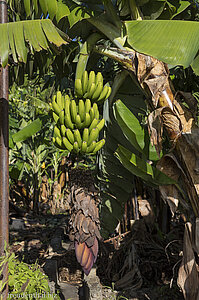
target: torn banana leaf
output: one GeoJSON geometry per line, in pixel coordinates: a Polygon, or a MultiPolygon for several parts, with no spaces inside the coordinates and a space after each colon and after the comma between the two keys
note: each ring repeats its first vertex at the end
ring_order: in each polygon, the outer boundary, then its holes
{"type": "Polygon", "coordinates": [[[116,155],[125,168],[131,172],[133,174],[143,179],[144,181],[149,182],[155,186],[158,185],[175,184],[176,182],[172,179],[170,178],[162,172],[148,163],[144,160],[132,153],[121,145],[120,144],[118,148],[116,151],[116,155]]]}
{"type": "Polygon", "coordinates": [[[148,133],[140,124],[139,120],[136,117],[126,106],[121,100],[117,100],[114,106],[115,117],[124,134],[129,141],[133,146],[136,149],[141,153],[142,153],[145,158],[151,160],[159,160],[160,157],[158,155],[156,151],[155,147],[153,147],[150,141],[148,133]]]}
{"type": "Polygon", "coordinates": [[[26,63],[27,59],[28,48],[27,41],[30,48],[36,51],[47,50],[51,49],[49,43],[53,44],[59,47],[64,44],[69,43],[65,40],[68,40],[67,35],[54,26],[51,20],[46,19],[44,20],[30,20],[0,24],[1,39],[0,48],[0,57],[2,62],[2,66],[5,67],[8,62],[8,58],[9,54],[12,55],[15,62],[22,62],[26,63]]]}
{"type": "Polygon", "coordinates": [[[198,75],[198,59],[199,41],[197,37],[199,33],[199,23],[194,21],[172,20],[143,20],[141,21],[129,21],[125,22],[126,27],[127,31],[127,39],[132,48],[139,52],[152,56],[166,63],[173,65],[181,65],[187,67],[192,64],[194,70],[198,75]]]}

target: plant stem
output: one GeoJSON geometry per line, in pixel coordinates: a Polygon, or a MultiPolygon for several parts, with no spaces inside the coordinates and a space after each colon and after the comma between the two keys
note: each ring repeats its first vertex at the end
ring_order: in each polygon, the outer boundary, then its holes
{"type": "Polygon", "coordinates": [[[75,79],[81,79],[82,77],[83,72],[85,71],[86,67],[89,57],[90,53],[98,40],[102,38],[102,35],[98,33],[92,33],[84,43],[80,51],[79,58],[77,65],[76,71],[76,75],[75,79]]]}
{"type": "Polygon", "coordinates": [[[135,0],[131,0],[127,1],[129,2],[129,7],[131,14],[131,18],[134,20],[142,20],[141,13],[139,7],[137,7],[136,2],[135,0]]]}
{"type": "Polygon", "coordinates": [[[127,38],[122,36],[122,32],[121,28],[119,29],[115,26],[109,22],[107,20],[105,17],[100,15],[100,18],[91,18],[87,19],[87,21],[97,28],[97,29],[110,39],[119,49],[125,49],[123,46],[125,42],[126,39],[127,38]]]}

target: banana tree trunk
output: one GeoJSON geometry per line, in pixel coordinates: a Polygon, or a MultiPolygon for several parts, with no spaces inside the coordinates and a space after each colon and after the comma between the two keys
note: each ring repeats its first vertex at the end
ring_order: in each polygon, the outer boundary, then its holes
{"type": "MultiPolygon", "coordinates": [[[[171,143],[171,152],[158,162],[158,166],[162,171],[178,182],[180,178],[183,182],[179,190],[173,186],[160,186],[160,191],[162,195],[163,199],[167,201],[173,214],[177,208],[179,200],[186,210],[187,219],[193,223],[187,223],[185,230],[183,256],[183,260],[179,270],[178,283],[182,288],[185,299],[190,299],[197,300],[199,296],[199,282],[197,268],[194,253],[199,254],[199,239],[197,230],[199,217],[199,141],[199,129],[194,120],[194,112],[187,108],[177,100],[176,94],[169,77],[169,71],[166,64],[152,57],[142,54],[136,52],[131,49],[126,50],[114,48],[107,49],[102,46],[97,46],[94,50],[115,60],[122,64],[123,68],[129,72],[131,76],[144,91],[151,113],[148,120],[148,127],[152,143],[159,154],[161,150],[162,132],[163,127],[165,128],[171,143]]],[[[184,101],[194,106],[194,98],[188,100],[185,94],[181,93],[184,101]]],[[[114,96],[114,90],[113,91],[112,100],[114,96]]]]}
{"type": "MultiPolygon", "coordinates": [[[[9,223],[8,224],[9,201],[9,184],[8,153],[9,142],[8,133],[8,67],[4,68],[0,67],[0,256],[5,254],[4,251],[5,244],[9,245],[8,244],[8,229],[9,223]]],[[[2,0],[4,1],[0,1],[0,23],[4,23],[8,22],[7,8],[7,4],[6,0],[2,0]]],[[[6,282],[8,277],[8,268],[7,263],[3,268],[3,276],[2,283],[6,282]]],[[[1,299],[7,299],[8,291],[8,287],[6,283],[3,291],[1,295],[1,299]]]]}

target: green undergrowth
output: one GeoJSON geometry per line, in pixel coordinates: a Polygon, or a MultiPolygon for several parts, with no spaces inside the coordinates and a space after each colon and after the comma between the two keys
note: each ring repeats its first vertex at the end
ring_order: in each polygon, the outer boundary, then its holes
{"type": "MultiPolygon", "coordinates": [[[[57,299],[55,300],[60,300],[59,296],[50,292],[50,288],[48,282],[48,277],[42,273],[38,264],[36,263],[30,265],[18,260],[14,253],[12,254],[5,250],[5,256],[0,256],[0,277],[2,276],[3,268],[8,263],[8,269],[9,273],[8,280],[8,285],[9,291],[7,299],[13,300],[22,299],[27,300],[31,299],[32,300],[40,298],[48,300],[57,299]]],[[[0,284],[0,295],[5,286],[5,283],[1,279],[0,284]]]]}

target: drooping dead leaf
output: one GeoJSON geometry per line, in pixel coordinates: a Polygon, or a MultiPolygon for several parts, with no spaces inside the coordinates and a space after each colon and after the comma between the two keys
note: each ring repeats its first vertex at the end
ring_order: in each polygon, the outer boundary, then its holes
{"type": "Polygon", "coordinates": [[[189,196],[194,212],[196,216],[199,216],[199,203],[198,199],[199,193],[199,142],[198,144],[199,138],[199,128],[195,126],[195,127],[192,128],[190,133],[182,134],[182,135],[179,139],[177,145],[181,155],[182,160],[182,164],[188,179],[188,184],[187,188],[188,190],[189,196]]]}
{"type": "Polygon", "coordinates": [[[139,270],[137,266],[138,265],[135,265],[132,270],[127,273],[119,280],[115,282],[115,288],[118,290],[124,289],[125,290],[129,289],[134,290],[135,290],[139,289],[142,285],[143,281],[139,270]]]}
{"type": "Polygon", "coordinates": [[[178,102],[184,101],[189,107],[189,112],[190,110],[194,118],[196,118],[197,106],[198,103],[195,97],[189,92],[178,91],[176,94],[175,98],[179,101],[178,102]]]}
{"type": "Polygon", "coordinates": [[[156,150],[159,156],[162,149],[162,141],[163,127],[163,123],[161,117],[161,113],[163,108],[159,108],[150,113],[150,114],[148,117],[148,129],[150,137],[151,142],[154,147],[155,145],[156,150]]]}
{"type": "Polygon", "coordinates": [[[195,257],[192,246],[192,235],[193,237],[192,227],[191,223],[186,223],[185,228],[184,236],[183,253],[183,257],[181,265],[179,269],[178,276],[178,284],[181,288],[182,289],[185,300],[198,300],[199,294],[199,280],[196,262],[195,257]]]}
{"type": "Polygon", "coordinates": [[[199,218],[196,218],[195,225],[195,250],[198,256],[199,256],[199,218]]]}
{"type": "Polygon", "coordinates": [[[155,217],[151,204],[148,200],[144,199],[141,199],[139,196],[138,199],[138,205],[140,214],[143,218],[147,224],[152,225],[150,224],[154,224],[155,218],[155,217]]]}
{"type": "MultiPolygon", "coordinates": [[[[137,61],[138,61],[137,74],[136,74],[141,86],[148,92],[152,95],[152,101],[155,108],[157,107],[160,96],[164,90],[170,90],[169,79],[168,80],[169,74],[168,69],[164,63],[150,56],[145,55],[140,53],[136,53],[137,61]]],[[[173,98],[173,94],[171,93],[171,94],[173,98]]],[[[173,100],[171,97],[171,101],[173,100]]]]}
{"type": "MultiPolygon", "coordinates": [[[[160,170],[168,176],[178,182],[181,175],[182,175],[186,176],[184,172],[176,158],[173,153],[170,153],[166,155],[158,162],[157,167],[160,170]]],[[[179,191],[175,185],[165,185],[163,186],[159,186],[160,191],[162,197],[165,202],[167,202],[170,208],[170,209],[173,216],[178,207],[179,201],[180,201],[183,206],[187,209],[188,209],[188,205],[182,197],[179,191]]]]}

